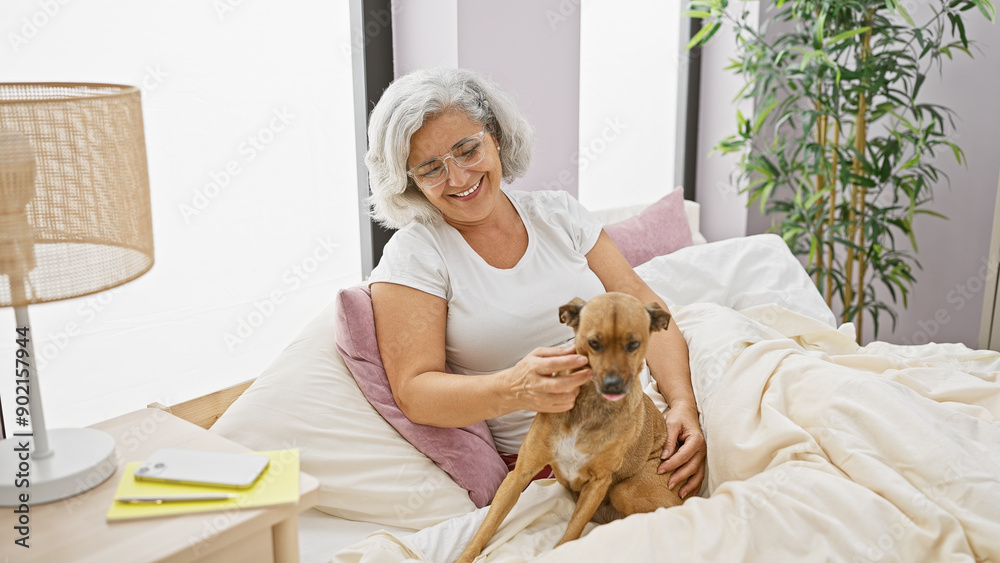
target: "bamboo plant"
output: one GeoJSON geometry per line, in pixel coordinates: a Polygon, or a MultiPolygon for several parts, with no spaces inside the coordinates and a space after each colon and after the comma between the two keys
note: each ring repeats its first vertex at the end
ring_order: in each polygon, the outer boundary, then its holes
{"type": "Polygon", "coordinates": [[[716,144],[717,151],[741,154],[734,181],[765,214],[773,214],[772,227],[802,259],[830,307],[840,311],[843,322],[855,321],[859,341],[865,312],[871,318],[877,336],[880,313],[889,313],[895,327],[897,316],[894,306],[900,298],[905,308],[917,266],[914,221],[919,214],[943,217],[929,208],[934,189],[948,179],[933,160],[939,152],[950,153],[960,164],[966,161],[961,148],[953,142],[954,113],[947,108],[922,101],[919,94],[928,74],[959,53],[971,56],[971,43],[965,32],[965,18],[979,14],[994,22],[996,12],[991,0],[929,0],[915,20],[897,0],[779,0],[758,3],[769,12],[753,22],[747,9],[729,9],[728,0],[691,0],[687,16],[702,19],[702,28],[692,39],[689,48],[706,43],[722,25],[732,25],[736,39],[735,54],[728,69],[737,72],[746,83],[736,100],[752,100],[756,112],[750,117],[737,111],[737,132],[716,144]],[[884,286],[893,300],[891,305],[877,297],[876,285],[884,286]],[[898,243],[908,238],[912,250],[898,243]]]}

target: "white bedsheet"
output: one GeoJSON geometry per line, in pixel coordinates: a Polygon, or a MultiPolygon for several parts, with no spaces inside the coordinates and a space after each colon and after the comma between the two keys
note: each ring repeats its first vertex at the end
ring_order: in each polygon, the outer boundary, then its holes
{"type": "MultiPolygon", "coordinates": [[[[589,528],[586,537],[553,550],[573,508],[568,495],[559,485],[532,483],[485,552],[484,561],[854,561],[1000,561],[1000,354],[957,345],[893,346],[879,342],[860,349],[851,339],[852,327],[839,332],[823,322],[775,305],[755,305],[740,312],[715,304],[676,306],[673,314],[688,343],[694,384],[709,448],[706,498],[693,498],[681,506],[589,528]]],[[[404,537],[378,532],[337,555],[335,561],[446,561],[457,555],[474,533],[484,509],[404,537]]]]}
{"type": "Polygon", "coordinates": [[[384,531],[391,532],[399,537],[406,537],[414,532],[398,528],[387,527],[380,524],[348,520],[330,515],[313,508],[300,513],[298,517],[299,553],[299,563],[328,563],[332,554],[360,541],[373,532],[384,531]]]}

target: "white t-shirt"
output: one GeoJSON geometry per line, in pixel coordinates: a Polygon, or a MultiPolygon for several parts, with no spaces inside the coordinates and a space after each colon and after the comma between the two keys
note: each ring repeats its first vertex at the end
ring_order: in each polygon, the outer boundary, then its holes
{"type": "MultiPolygon", "coordinates": [[[[561,345],[573,339],[573,330],[559,321],[558,308],[576,296],[586,300],[605,292],[602,282],[588,266],[586,255],[596,243],[603,227],[601,223],[565,191],[505,191],[520,216],[528,234],[527,251],[512,269],[499,269],[489,265],[468,244],[458,231],[443,221],[432,224],[414,222],[395,233],[384,249],[382,259],[370,276],[370,282],[390,282],[414,288],[446,300],[448,307],[446,333],[446,360],[452,372],[469,375],[490,374],[511,367],[536,347],[561,345]]],[[[530,411],[517,411],[487,421],[499,452],[517,453],[535,413],[530,411]]]]}

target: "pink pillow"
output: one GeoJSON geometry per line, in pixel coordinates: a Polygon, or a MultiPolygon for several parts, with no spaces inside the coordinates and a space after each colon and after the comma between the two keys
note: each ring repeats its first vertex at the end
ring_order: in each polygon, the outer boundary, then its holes
{"type": "Polygon", "coordinates": [[[489,504],[508,470],[496,449],[494,442],[485,422],[462,428],[441,428],[414,423],[403,414],[395,403],[381,360],[376,338],[370,289],[366,286],[356,286],[338,291],[336,303],[336,345],[362,392],[375,409],[409,442],[448,474],[460,486],[468,490],[471,499],[478,508],[489,504]]]}
{"type": "Polygon", "coordinates": [[[684,208],[683,189],[677,188],[644,210],[638,215],[623,221],[605,226],[604,229],[625,257],[631,266],[635,267],[648,261],[657,256],[670,253],[693,244],[689,223],[684,208]]]}

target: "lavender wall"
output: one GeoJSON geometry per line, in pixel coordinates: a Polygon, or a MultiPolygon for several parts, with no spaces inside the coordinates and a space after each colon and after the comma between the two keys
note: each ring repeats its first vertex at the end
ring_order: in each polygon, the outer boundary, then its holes
{"type": "Polygon", "coordinates": [[[580,4],[563,0],[509,0],[501,3],[483,0],[450,0],[442,2],[411,2],[394,4],[394,40],[397,76],[416,69],[437,66],[454,66],[476,70],[490,77],[511,95],[535,128],[536,141],[532,165],[528,174],[513,185],[519,189],[564,189],[575,195],[578,191],[576,156],[579,140],[580,4]]]}
{"type": "MultiPolygon", "coordinates": [[[[957,112],[955,142],[963,148],[968,159],[968,167],[956,164],[950,153],[940,155],[937,163],[951,178],[951,188],[944,180],[936,189],[931,209],[950,217],[948,221],[927,217],[918,217],[915,227],[919,252],[917,256],[924,269],[916,271],[917,282],[909,297],[909,308],[903,309],[900,302],[897,330],[890,332],[891,320],[884,314],[878,339],[896,343],[956,342],[978,347],[987,264],[1000,163],[996,139],[1000,118],[1000,105],[994,101],[1000,89],[1000,30],[976,12],[968,12],[967,34],[979,44],[973,60],[957,52],[955,60],[945,60],[942,75],[932,70],[921,93],[925,101],[942,104],[957,112]]],[[[727,180],[732,161],[718,155],[707,157],[714,143],[735,131],[735,113],[732,100],[739,87],[730,71],[723,70],[733,40],[721,30],[707,48],[702,59],[701,124],[699,146],[698,199],[702,206],[702,229],[709,241],[766,231],[769,220],[760,218],[755,209],[746,209],[727,180]]],[[[865,343],[873,339],[871,321],[865,320],[865,343]]],[[[907,6],[918,21],[925,6],[907,6]]]]}

